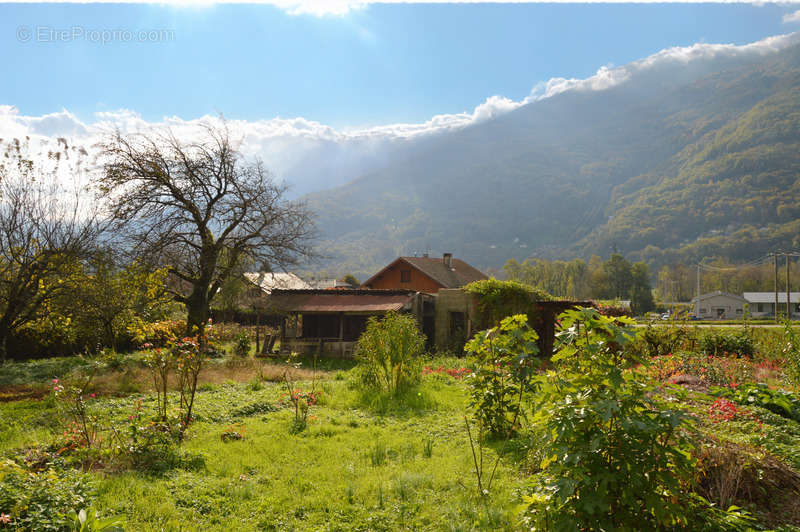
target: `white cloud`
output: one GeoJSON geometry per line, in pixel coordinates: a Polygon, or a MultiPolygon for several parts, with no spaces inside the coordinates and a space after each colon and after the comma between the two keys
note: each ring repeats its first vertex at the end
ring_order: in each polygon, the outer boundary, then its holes
{"type": "Polygon", "coordinates": [[[783,23],[800,23],[800,10],[797,10],[796,12],[790,13],[785,14],[782,18],[783,23]]]}
{"type": "MultiPolygon", "coordinates": [[[[732,57],[759,57],[800,41],[800,33],[773,37],[742,46],[727,44],[703,44],[665,49],[646,58],[619,67],[601,66],[593,76],[583,79],[554,78],[536,85],[527,97],[517,101],[498,95],[491,96],[470,111],[436,115],[421,123],[399,123],[343,130],[303,117],[256,120],[229,120],[228,125],[232,132],[242,139],[241,149],[247,155],[261,157],[276,174],[293,181],[300,192],[337,184],[373,169],[404,144],[427,136],[458,129],[491,119],[537,101],[570,91],[600,91],[650,76],[657,80],[672,79],[675,74],[690,70],[687,66],[702,65],[708,60],[732,57]]],[[[156,122],[147,121],[133,110],[126,109],[96,113],[91,122],[85,123],[67,110],[39,116],[22,116],[14,106],[0,105],[0,139],[31,137],[34,143],[45,144],[63,136],[71,143],[91,147],[107,132],[117,129],[125,133],[144,131],[152,127],[170,127],[179,138],[194,138],[202,134],[202,123],[219,121],[219,117],[207,116],[189,120],[175,116],[165,117],[156,122]]]]}

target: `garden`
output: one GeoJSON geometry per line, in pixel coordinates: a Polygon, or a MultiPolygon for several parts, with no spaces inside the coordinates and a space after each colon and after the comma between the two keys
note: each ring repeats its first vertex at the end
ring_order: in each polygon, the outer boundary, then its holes
{"type": "Polygon", "coordinates": [[[625,318],[606,317],[593,309],[578,308],[560,315],[554,355],[547,357],[538,352],[537,335],[525,315],[509,315],[468,342],[463,356],[424,353],[424,340],[412,319],[399,313],[370,321],[353,360],[336,359],[256,357],[254,328],[213,324],[201,336],[182,337],[180,324],[154,326],[139,339],[139,348],[123,354],[107,349],[92,355],[4,363],[0,370],[0,530],[672,530],[795,530],[800,524],[800,337],[797,329],[636,327],[625,318]]]}

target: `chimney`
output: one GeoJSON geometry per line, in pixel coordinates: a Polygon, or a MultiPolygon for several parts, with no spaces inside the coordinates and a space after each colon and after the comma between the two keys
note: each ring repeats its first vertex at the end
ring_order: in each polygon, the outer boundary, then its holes
{"type": "Polygon", "coordinates": [[[445,266],[449,269],[453,268],[452,267],[452,253],[444,253],[443,256],[443,262],[445,266]]]}

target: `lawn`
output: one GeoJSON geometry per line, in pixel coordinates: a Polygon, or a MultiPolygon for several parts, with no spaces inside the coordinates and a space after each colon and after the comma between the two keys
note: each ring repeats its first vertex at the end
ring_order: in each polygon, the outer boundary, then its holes
{"type": "MultiPolygon", "coordinates": [[[[407,529],[436,530],[513,529],[517,492],[525,485],[525,477],[513,462],[501,461],[488,498],[478,497],[472,454],[464,423],[466,388],[459,379],[436,373],[428,374],[412,396],[397,401],[356,391],[344,371],[321,371],[319,404],[311,407],[306,430],[293,431],[294,412],[280,383],[260,381],[254,367],[248,382],[207,383],[198,391],[196,417],[182,446],[183,457],[178,464],[161,471],[109,471],[99,467],[90,474],[96,493],[94,505],[102,514],[125,516],[128,530],[388,530],[407,529]],[[224,442],[221,435],[228,429],[243,434],[243,439],[224,442]]],[[[50,442],[56,437],[58,416],[52,398],[1,403],[2,452],[50,442]]],[[[99,415],[122,422],[140,400],[144,410],[155,409],[153,393],[116,397],[98,397],[90,407],[99,415]]],[[[497,454],[487,447],[485,462],[497,454]]],[[[310,389],[309,381],[297,383],[299,388],[310,389]]],[[[245,376],[241,364],[237,375],[245,376]]]]}
{"type": "MultiPolygon", "coordinates": [[[[67,510],[91,507],[103,515],[123,517],[126,530],[519,530],[540,506],[530,503],[558,464],[541,454],[549,440],[532,394],[525,401],[518,432],[508,439],[479,438],[474,415],[469,408],[471,371],[476,371],[477,358],[436,357],[425,359],[418,384],[396,395],[364,387],[359,364],[344,360],[303,360],[300,368],[282,361],[229,356],[209,361],[200,378],[193,420],[179,445],[151,446],[144,432],[158,408],[145,351],[99,361],[75,357],[4,365],[0,374],[0,475],[0,529],[66,530],[57,514],[52,523],[42,517],[51,506],[67,510]],[[86,390],[86,409],[108,441],[87,460],[65,420],[63,400],[52,389],[93,367],[98,368],[93,385],[86,390]],[[290,390],[300,391],[309,404],[306,422],[298,424],[290,390]],[[131,442],[140,449],[119,449],[120,442],[131,442]],[[479,491],[476,470],[482,471],[483,496],[479,491]],[[469,415],[471,434],[466,430],[465,415],[469,415]],[[284,374],[295,379],[286,388],[284,374]]],[[[800,521],[800,399],[787,373],[788,363],[779,331],[702,331],[702,338],[680,331],[641,331],[628,350],[653,350],[642,365],[628,370],[647,380],[660,408],[686,412],[688,423],[681,431],[691,443],[692,469],[680,482],[691,519],[676,528],[698,530],[797,530],[800,521]],[[729,345],[752,351],[749,355],[729,351],[729,345]]],[[[620,401],[631,401],[624,387],[614,390],[604,381],[562,402],[569,422],[603,417],[609,401],[591,397],[603,387],[620,401]]],[[[583,378],[568,361],[546,364],[545,380],[571,373],[583,378]]],[[[592,432],[612,446],[628,432],[623,423],[615,432],[592,432]]],[[[580,429],[574,436],[575,453],[596,451],[595,442],[581,442],[580,429]]],[[[169,392],[170,411],[177,411],[179,395],[169,392]]]]}

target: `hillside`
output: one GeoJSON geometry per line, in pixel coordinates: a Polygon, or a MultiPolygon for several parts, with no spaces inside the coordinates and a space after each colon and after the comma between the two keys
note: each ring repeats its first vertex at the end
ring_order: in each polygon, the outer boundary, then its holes
{"type": "Polygon", "coordinates": [[[628,81],[604,90],[571,90],[530,104],[492,120],[420,142],[380,170],[361,176],[343,187],[307,196],[318,215],[324,250],[331,258],[329,269],[368,274],[398,254],[450,251],[482,268],[499,267],[509,258],[605,255],[613,248],[656,265],[675,259],[693,260],[714,254],[745,260],[773,247],[796,245],[800,222],[800,44],[766,55],[724,56],[696,62],[635,70],[628,81]]]}

